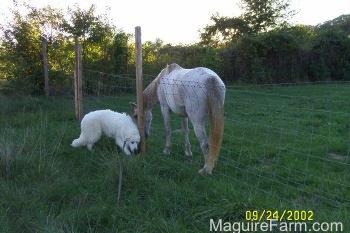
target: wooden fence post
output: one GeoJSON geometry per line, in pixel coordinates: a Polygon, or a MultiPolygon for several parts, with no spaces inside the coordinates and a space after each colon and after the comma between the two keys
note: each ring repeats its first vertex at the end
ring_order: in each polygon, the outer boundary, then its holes
{"type": "Polygon", "coordinates": [[[49,77],[48,70],[47,53],[47,43],[46,39],[43,39],[42,42],[42,49],[43,61],[44,79],[44,88],[46,97],[49,97],[49,77]]]}
{"type": "Polygon", "coordinates": [[[75,100],[75,115],[77,119],[81,122],[83,115],[82,95],[82,48],[81,44],[79,44],[77,38],[75,41],[75,63],[74,80],[75,100]]]}
{"type": "Polygon", "coordinates": [[[141,28],[142,27],[139,26],[135,27],[135,39],[136,59],[135,63],[136,67],[136,87],[137,97],[138,119],[138,125],[141,138],[140,146],[142,155],[146,152],[146,146],[144,128],[144,119],[143,98],[143,82],[142,61],[142,53],[141,32],[141,28]]]}

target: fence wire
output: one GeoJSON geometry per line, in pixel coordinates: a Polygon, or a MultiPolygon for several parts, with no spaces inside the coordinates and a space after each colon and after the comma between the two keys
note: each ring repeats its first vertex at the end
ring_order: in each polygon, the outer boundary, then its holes
{"type": "MultiPolygon", "coordinates": [[[[290,202],[293,206],[304,201],[300,199],[311,199],[317,203],[335,206],[350,206],[350,106],[348,102],[350,83],[327,83],[293,85],[247,86],[227,86],[225,102],[225,126],[223,143],[217,165],[214,171],[214,176],[226,177],[229,183],[242,185],[252,192],[256,191],[260,193],[290,202]]],[[[90,70],[84,70],[83,99],[84,112],[107,108],[121,112],[130,112],[129,101],[136,101],[135,77],[131,75],[112,75],[90,70]]],[[[181,118],[173,115],[171,120],[172,130],[172,155],[167,157],[187,169],[196,169],[202,166],[204,161],[199,143],[190,127],[190,141],[192,146],[193,158],[184,158],[184,138],[181,132],[181,118]]],[[[164,123],[159,109],[156,105],[153,110],[153,119],[150,138],[147,142],[148,153],[161,154],[165,144],[164,123]]],[[[154,75],[144,75],[145,87],[157,76],[154,75]]]]}

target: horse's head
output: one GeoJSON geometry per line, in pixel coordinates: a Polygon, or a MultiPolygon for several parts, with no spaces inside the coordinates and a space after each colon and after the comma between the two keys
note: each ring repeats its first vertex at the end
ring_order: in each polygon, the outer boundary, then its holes
{"type": "MultiPolygon", "coordinates": [[[[151,124],[152,120],[152,112],[148,109],[149,110],[144,110],[144,130],[146,139],[147,139],[150,133],[151,124]]],[[[138,125],[138,112],[137,103],[133,102],[130,102],[131,110],[130,114],[134,122],[138,125]]]]}

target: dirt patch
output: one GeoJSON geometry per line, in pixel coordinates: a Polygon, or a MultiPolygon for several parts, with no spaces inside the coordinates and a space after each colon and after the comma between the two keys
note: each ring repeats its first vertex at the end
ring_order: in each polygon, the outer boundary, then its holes
{"type": "Polygon", "coordinates": [[[328,156],[334,159],[341,161],[345,161],[349,158],[348,157],[347,155],[343,155],[331,152],[331,153],[328,154],[328,156]]]}

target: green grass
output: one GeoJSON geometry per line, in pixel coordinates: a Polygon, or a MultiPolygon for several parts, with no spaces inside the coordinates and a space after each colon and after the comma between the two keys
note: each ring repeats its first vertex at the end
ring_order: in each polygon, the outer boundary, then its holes
{"type": "MultiPolygon", "coordinates": [[[[164,143],[164,128],[158,105],[153,109],[154,121],[145,156],[139,155],[128,157],[121,155],[109,138],[103,138],[94,146],[93,153],[84,148],[72,149],[69,143],[80,134],[79,125],[74,116],[73,99],[63,98],[46,99],[42,97],[0,96],[0,232],[209,232],[209,222],[211,218],[231,222],[244,221],[246,210],[314,210],[314,221],[342,221],[345,225],[345,232],[350,230],[350,167],[349,162],[350,126],[349,84],[254,87],[230,87],[225,101],[225,132],[221,155],[212,177],[202,177],[197,173],[204,161],[192,129],[190,135],[194,157],[185,159],[182,134],[173,133],[173,150],[170,156],[162,155],[164,143]],[[120,155],[123,156],[124,165],[123,182],[120,205],[116,205],[120,155]]],[[[86,98],[84,104],[85,111],[108,108],[128,112],[128,102],[136,98],[132,95],[114,97],[86,98]]],[[[173,129],[180,128],[181,120],[174,116],[172,120],[173,129]]]]}

